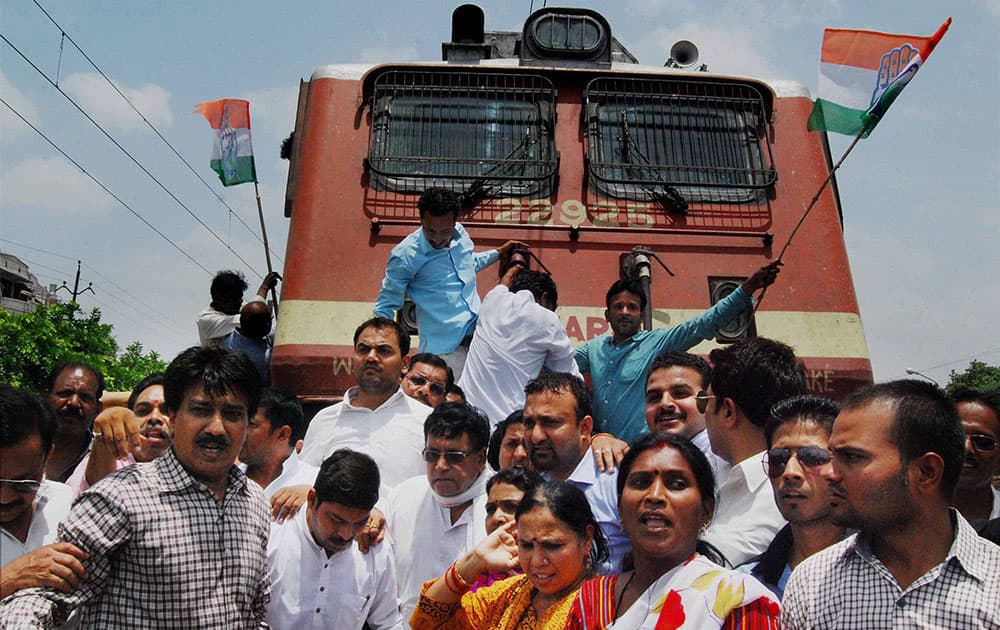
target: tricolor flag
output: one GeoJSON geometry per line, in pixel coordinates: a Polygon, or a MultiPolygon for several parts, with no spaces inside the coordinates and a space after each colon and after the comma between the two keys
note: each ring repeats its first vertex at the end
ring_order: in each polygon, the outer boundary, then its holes
{"type": "Polygon", "coordinates": [[[210,165],[218,174],[224,186],[229,186],[249,182],[257,182],[256,177],[251,138],[249,108],[249,101],[237,99],[224,99],[197,104],[194,113],[201,113],[215,131],[215,138],[210,165]]]}
{"type": "Polygon", "coordinates": [[[926,37],[892,34],[870,31],[826,29],[823,40],[817,98],[807,124],[809,130],[831,131],[843,134],[868,136],[885,112],[928,57],[952,23],[949,17],[933,36],[926,37]]]}

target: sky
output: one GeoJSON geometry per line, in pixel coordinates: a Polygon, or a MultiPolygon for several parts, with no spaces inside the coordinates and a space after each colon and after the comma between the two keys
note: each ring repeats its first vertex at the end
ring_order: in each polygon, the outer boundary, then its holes
{"type": "MultiPolygon", "coordinates": [[[[210,275],[219,269],[241,269],[254,290],[266,271],[252,184],[224,189],[208,166],[212,137],[205,119],[191,113],[195,103],[227,97],[250,99],[258,180],[275,267],[282,268],[288,221],[282,216],[287,163],[279,159],[278,144],[293,129],[298,83],[323,64],[440,60],[440,42],[450,39],[450,15],[459,2],[378,0],[361,3],[249,2],[238,5],[202,2],[2,0],[0,6],[0,96],[163,236],[90,179],[6,107],[0,104],[0,250],[21,257],[44,284],[73,284],[77,260],[82,261],[81,285],[94,288],[78,298],[84,309],[99,308],[122,347],[136,340],[168,359],[198,340],[194,320],[209,301],[210,275]],[[78,110],[54,82],[161,184],[157,184],[78,110]],[[88,56],[151,123],[147,125],[88,62],[88,56]]],[[[617,0],[575,4],[603,12],[616,36],[645,64],[661,65],[675,40],[693,40],[710,71],[798,81],[815,94],[823,28],[835,26],[930,36],[949,15],[954,21],[948,34],[872,135],[853,151],[838,174],[847,246],[876,381],[901,378],[909,367],[945,384],[951,370],[963,371],[972,358],[1000,366],[1000,53],[1000,0],[958,0],[954,2],[768,1],[617,0]]],[[[532,2],[482,1],[488,30],[520,30],[532,2]]],[[[851,139],[831,134],[831,152],[838,158],[851,139]]]]}

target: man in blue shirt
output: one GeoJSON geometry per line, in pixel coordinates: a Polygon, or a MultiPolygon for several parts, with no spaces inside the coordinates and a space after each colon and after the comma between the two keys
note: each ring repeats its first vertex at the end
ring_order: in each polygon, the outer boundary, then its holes
{"type": "Polygon", "coordinates": [[[420,336],[419,351],[434,353],[445,359],[453,370],[457,381],[463,368],[467,349],[474,330],[481,301],[476,288],[476,273],[505,256],[516,246],[527,246],[517,241],[509,241],[498,249],[475,253],[471,238],[457,220],[461,202],[457,193],[441,188],[430,188],[423,193],[417,203],[422,227],[410,234],[393,249],[387,264],[386,274],[373,311],[376,316],[392,318],[408,294],[415,304],[420,336]]]}
{"type": "Polygon", "coordinates": [[[581,373],[590,372],[594,396],[594,422],[596,430],[609,433],[628,443],[648,430],[645,417],[645,386],[647,372],[655,357],[665,351],[687,350],[702,341],[714,337],[718,330],[752,306],[754,292],[773,283],[779,271],[779,263],[772,263],[759,269],[728,296],[700,315],[674,327],[640,331],[645,297],[638,284],[628,280],[619,280],[607,291],[605,315],[613,334],[600,336],[578,347],[574,354],[581,373]]]}

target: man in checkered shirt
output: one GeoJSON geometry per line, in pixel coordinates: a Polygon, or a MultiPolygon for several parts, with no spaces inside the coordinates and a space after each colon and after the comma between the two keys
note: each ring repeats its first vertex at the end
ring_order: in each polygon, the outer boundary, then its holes
{"type": "Polygon", "coordinates": [[[785,629],[862,628],[1000,628],[1000,547],[978,536],[970,524],[949,504],[963,464],[965,436],[956,410],[939,389],[923,381],[903,380],[868,387],[847,397],[835,422],[829,444],[834,463],[824,474],[831,486],[831,520],[860,532],[808,558],[793,571],[784,593],[782,623],[785,629]]]}
{"type": "Polygon", "coordinates": [[[0,604],[0,628],[46,628],[61,623],[76,609],[83,627],[106,628],[242,628],[267,627],[264,622],[269,595],[266,561],[269,511],[261,490],[233,464],[245,440],[249,417],[257,407],[261,387],[258,373],[246,357],[217,348],[194,347],[183,352],[167,367],[164,382],[165,401],[173,432],[172,448],[152,462],[141,463],[114,472],[82,494],[59,529],[59,539],[75,544],[89,555],[83,564],[87,575],[79,588],[68,594],[49,588],[25,589],[0,604]]]}

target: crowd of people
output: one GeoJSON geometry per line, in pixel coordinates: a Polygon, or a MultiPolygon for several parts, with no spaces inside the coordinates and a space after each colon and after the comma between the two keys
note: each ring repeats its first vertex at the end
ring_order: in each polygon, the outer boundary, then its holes
{"type": "Polygon", "coordinates": [[[307,419],[294,393],[268,387],[271,317],[263,298],[281,277],[268,275],[252,301],[241,303],[247,283],[237,274],[222,271],[211,284],[212,304],[199,318],[200,345],[187,349],[114,406],[98,369],[78,361],[55,367],[42,397],[0,384],[0,628],[436,628],[545,629],[1000,628],[1000,392],[944,392],[927,383],[905,379],[861,388],[840,403],[808,394],[804,369],[790,346],[759,336],[712,350],[707,359],[687,352],[753,304],[754,294],[776,280],[778,265],[763,266],[714,308],[673,328],[640,330],[645,293],[630,281],[617,281],[605,294],[610,332],[574,349],[555,314],[559,295],[553,277],[528,268],[522,242],[479,253],[457,221],[460,199],[452,192],[433,188],[420,199],[421,226],[393,249],[372,317],[356,326],[351,365],[354,383],[340,402],[307,419]],[[416,303],[421,345],[411,356],[410,335],[392,316],[406,294],[416,303]],[[501,282],[480,301],[475,273],[499,260],[501,282]]]}

